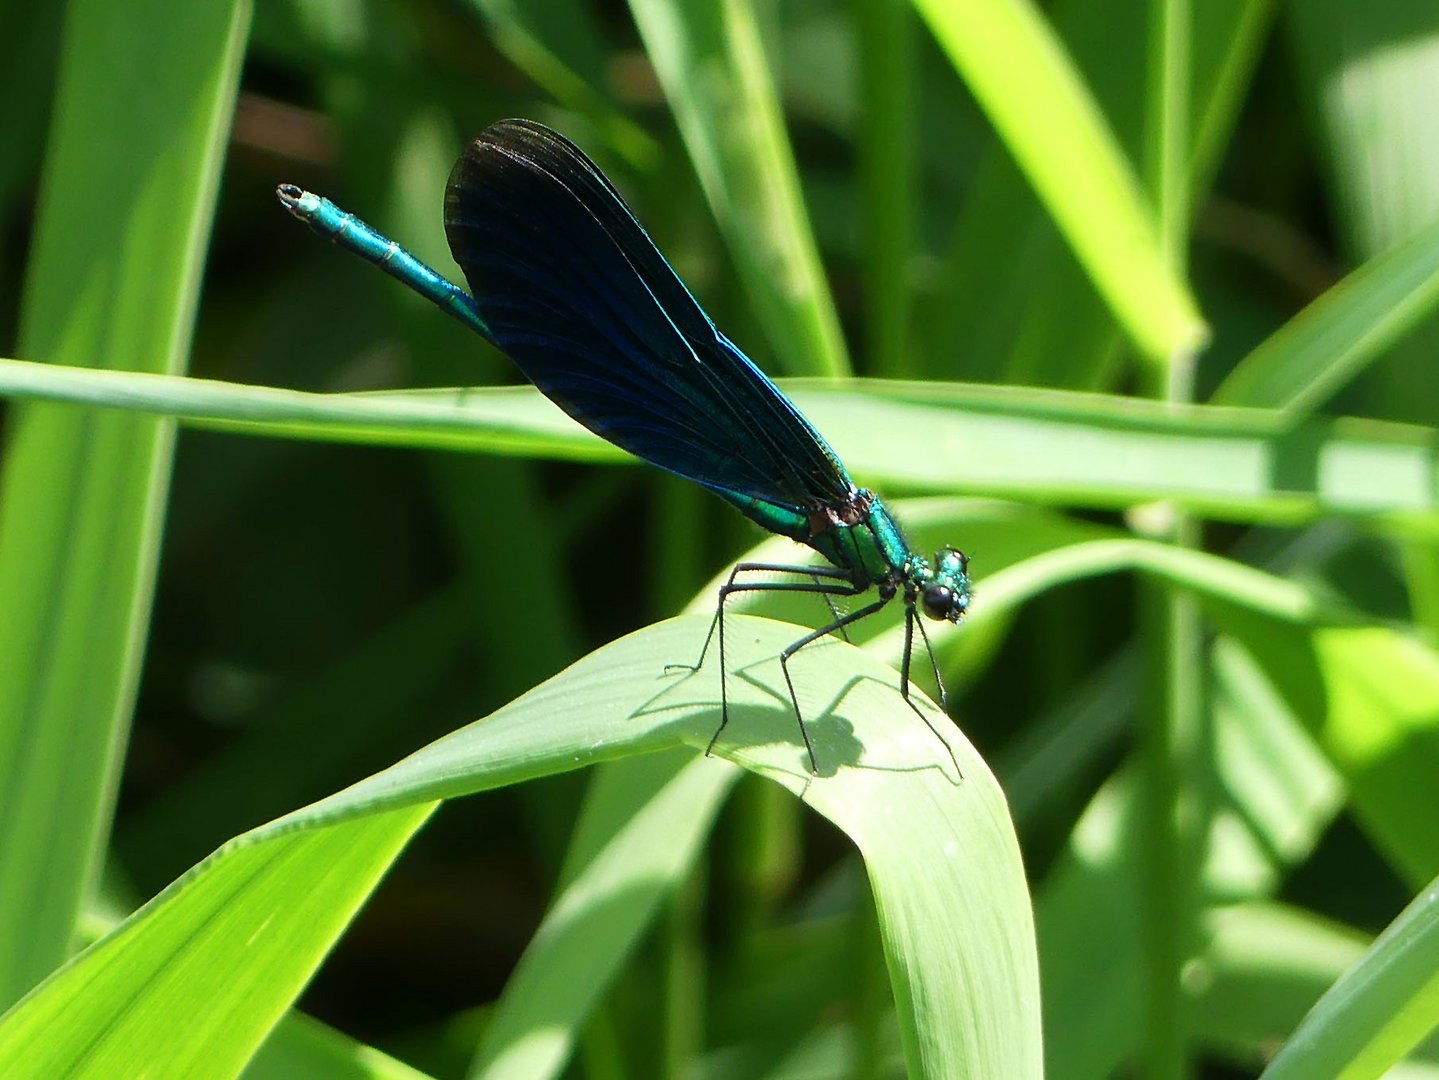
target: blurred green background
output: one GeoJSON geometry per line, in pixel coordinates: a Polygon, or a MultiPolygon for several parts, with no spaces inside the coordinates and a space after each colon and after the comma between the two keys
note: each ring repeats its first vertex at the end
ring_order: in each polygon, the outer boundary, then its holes
{"type": "MultiPolygon", "coordinates": [[[[323,392],[517,383],[506,359],[371,269],[311,237],[274,202],[281,180],[325,194],[455,277],[440,230],[444,181],[464,142],[497,117],[529,116],[562,130],[600,161],[715,322],[771,375],[890,378],[1157,397],[1154,368],[1087,275],[928,24],[909,6],[877,0],[729,2],[311,2],[259,4],[245,37],[219,183],[187,372],[201,378],[323,392]]],[[[651,469],[564,460],[254,438],[185,427],[178,436],[143,660],[103,868],[105,906],[126,913],[230,837],[348,784],[502,704],[604,643],[680,611],[762,537],[720,501],[651,469]]],[[[1204,1077],[1255,1076],[1316,998],[1435,872],[1433,799],[1390,805],[1383,828],[1346,796],[1354,777],[1305,715],[1303,675],[1288,686],[1241,638],[1133,576],[1073,574],[944,649],[953,716],[1006,784],[1037,903],[1049,1073],[1055,1076],[1164,1075],[1177,1060],[1204,1077]],[[1086,879],[1081,818],[1090,823],[1147,760],[1145,725],[1167,730],[1181,792],[1199,792],[1216,862],[1224,862],[1225,815],[1263,815],[1231,786],[1248,768],[1279,791],[1263,872],[1225,886],[1179,919],[1183,965],[1172,1047],[1145,1033],[1143,934],[1120,928],[1131,950],[1096,950],[1118,908],[1086,879]],[[1247,905],[1264,944],[1295,927],[1292,965],[1217,928],[1247,905]],[[1167,705],[1153,695],[1155,619],[1178,618],[1167,705]]],[[[1066,0],[1041,7],[1151,196],[1157,11],[1184,18],[1178,129],[1179,201],[1155,199],[1157,230],[1212,335],[1170,400],[1273,406],[1263,424],[1302,426],[1309,412],[1411,424],[1393,439],[1435,458],[1434,270],[1417,274],[1413,317],[1347,368],[1336,344],[1289,399],[1222,385],[1243,359],[1356,268],[1422,238],[1439,216],[1439,11],[1431,2],[1066,0]]],[[[885,1011],[888,987],[861,864],[844,837],[758,777],[746,777],[723,808],[712,840],[581,1035],[571,1075],[892,1075],[902,1070],[892,1033],[815,1050],[804,1040],[885,1011]],[[666,995],[685,980],[704,980],[699,1016],[686,1017],[666,995]]],[[[814,417],[841,454],[904,515],[906,496],[983,496],[956,509],[917,504],[919,548],[949,541],[971,552],[980,608],[987,574],[1064,543],[1135,530],[1281,575],[1425,651],[1405,689],[1413,769],[1399,801],[1439,779],[1430,641],[1439,621],[1432,474],[1418,508],[1387,504],[1386,457],[1375,453],[1373,512],[1335,510],[1324,497],[1241,506],[1138,485],[1196,511],[1155,528],[1095,485],[1145,451],[1103,450],[1047,432],[979,445],[985,469],[938,438],[918,477],[877,465],[865,437],[814,417]],[[1026,480],[1004,480],[1004,454],[1033,459],[1026,480]]],[[[448,804],[406,851],[298,1002],[304,1012],[438,1075],[455,1075],[544,912],[591,774],[583,770],[448,804]]],[[[59,154],[57,84],[88,78],[101,97],[113,74],[94,67],[85,36],[134,28],[113,50],[130,86],[156,53],[185,53],[180,29],[119,8],[110,29],[82,29],[93,5],[12,5],[0,12],[0,355],[62,359],[36,342],[37,238],[48,183],[102,188],[127,143],[94,130],[85,150],[59,154]]],[[[142,94],[116,104],[165,151],[167,122],[142,94]]],[[[974,389],[964,407],[1043,411],[1042,395],[989,398],[974,389]]],[[[1216,452],[1193,460],[1210,477],[1247,467],[1216,452]]],[[[1433,1043],[1407,1069],[1439,1076],[1433,1043]]],[[[104,337],[67,362],[107,362],[104,337]]],[[[1349,430],[1320,419],[1300,440],[1349,430]]]]}

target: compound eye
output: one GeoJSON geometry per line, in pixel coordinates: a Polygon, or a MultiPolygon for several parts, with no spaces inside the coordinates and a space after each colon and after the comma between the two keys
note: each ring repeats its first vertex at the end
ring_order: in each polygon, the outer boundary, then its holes
{"type": "Polygon", "coordinates": [[[924,589],[922,595],[922,604],[925,614],[930,618],[936,620],[946,620],[951,618],[955,605],[955,594],[948,586],[939,584],[931,584],[924,589]]]}

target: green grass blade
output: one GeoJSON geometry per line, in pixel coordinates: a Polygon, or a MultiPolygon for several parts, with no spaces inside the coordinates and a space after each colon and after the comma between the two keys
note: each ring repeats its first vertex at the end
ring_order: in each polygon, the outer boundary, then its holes
{"type": "Polygon", "coordinates": [[[0,1074],[15,1076],[156,1077],[230,1076],[237,1074],[293,1000],[405,843],[430,815],[433,805],[414,805],[352,822],[342,830],[290,831],[261,846],[241,842],[217,853],[48,980],[0,1019],[0,1074]]]}
{"type": "Polygon", "coordinates": [[[1425,882],[1439,870],[1439,836],[1428,821],[1416,816],[1416,808],[1429,806],[1439,775],[1439,717],[1432,705],[1439,697],[1439,654],[1422,642],[1383,626],[1284,627],[1236,608],[1215,611],[1215,619],[1248,648],[1346,780],[1356,818],[1394,868],[1411,882],[1425,882]]]}
{"type": "MultiPolygon", "coordinates": [[[[694,616],[651,627],[604,648],[499,711],[428,746],[380,774],[233,841],[33,995],[0,1024],[0,1073],[35,1052],[71,1062],[86,1047],[150,1047],[157,1073],[200,1052],[226,1028],[277,1014],[298,989],[298,973],[328,941],[329,922],[305,935],[314,914],[299,898],[321,903],[328,888],[354,898],[377,860],[354,864],[374,843],[371,831],[416,827],[432,801],[683,743],[700,751],[714,734],[717,671],[666,672],[666,664],[695,656],[711,620],[694,616]],[[256,981],[221,995],[214,1006],[175,1011],[163,994],[197,970],[228,979],[242,954],[256,981]],[[211,929],[181,954],[173,949],[197,924],[211,929]],[[264,908],[266,933],[257,943],[251,918],[264,908]],[[324,877],[321,869],[341,851],[352,854],[324,877]],[[279,954],[303,951],[303,962],[279,954]]],[[[956,730],[944,729],[965,774],[956,781],[948,752],[897,695],[897,673],[841,642],[810,650],[794,665],[823,775],[811,777],[775,654],[794,637],[795,627],[736,615],[730,637],[731,724],[715,751],[781,783],[846,831],[865,857],[876,899],[909,1067],[932,1076],[1039,1076],[1038,990],[1030,911],[1019,853],[1002,794],[982,762],[956,730]]]]}
{"type": "MultiPolygon", "coordinates": [[[[169,474],[173,427],[151,418],[27,405],[14,419],[0,491],[0,654],[0,866],[0,1003],[8,1003],[54,968],[71,948],[75,922],[95,878],[138,678],[169,474]]],[[[207,235],[249,14],[248,4],[159,3],[139,9],[83,0],[68,8],[60,83],[22,315],[21,350],[34,358],[79,364],[101,357],[112,367],[174,372],[183,366],[196,304],[207,235]]]]}
{"type": "Polygon", "coordinates": [[[470,1075],[478,1077],[535,1080],[560,1074],[589,1013],[654,918],[661,901],[669,898],[693,865],[721,803],[740,774],[697,758],[686,750],[606,764],[592,783],[569,857],[561,890],[499,999],[470,1075]]]}
{"type": "MultiPolygon", "coordinates": [[[[1138,1049],[1140,1033],[1132,1018],[1142,1007],[1139,942],[1135,932],[1140,884],[1136,860],[1142,820],[1130,771],[1110,779],[1091,802],[1070,837],[1067,850],[1038,893],[1037,907],[1044,985],[1048,1058],[1053,1075],[1100,1078],[1114,1075],[1138,1049]]],[[[1340,786],[1299,723],[1242,652],[1229,642],[1215,654],[1224,692],[1216,719],[1216,770],[1223,796],[1204,866],[1207,894],[1218,903],[1272,895],[1313,849],[1342,806],[1340,786]],[[1255,767],[1260,760],[1275,763],[1268,769],[1255,767]]],[[[1292,991],[1277,1002],[1273,990],[1265,996],[1269,1011],[1244,1016],[1257,1022],[1288,1003],[1291,1026],[1314,996],[1294,1012],[1292,991]]],[[[1217,966],[1235,966],[1220,944],[1206,947],[1201,957],[1217,966]]],[[[1222,1002],[1203,1000],[1201,1006],[1212,1019],[1222,1010],[1222,1002]]]]}
{"type": "Polygon", "coordinates": [[[1433,178],[1439,155],[1439,141],[1427,105],[1439,85],[1439,62],[1429,44],[1439,25],[1439,14],[1428,0],[1392,0],[1372,10],[1339,0],[1312,0],[1289,12],[1288,27],[1296,63],[1297,84],[1315,110],[1325,153],[1319,158],[1329,175],[1345,249],[1357,258],[1367,258],[1391,249],[1433,221],[1436,208],[1433,178]]]}
{"type": "Polygon", "coordinates": [[[1415,808],[1427,806],[1439,776],[1439,718],[1431,706],[1439,697],[1439,653],[1420,641],[1383,625],[1363,625],[1339,603],[1296,584],[1214,556],[1139,540],[1095,540],[1054,550],[1002,569],[984,579],[985,608],[1003,610],[1056,585],[1098,574],[1135,571],[1202,597],[1210,616],[1253,655],[1294,713],[1310,726],[1312,735],[1345,780],[1357,818],[1393,866],[1412,881],[1427,881],[1439,868],[1439,837],[1415,808]]]}
{"type": "MultiPolygon", "coordinates": [[[[1428,105],[1439,93],[1439,59],[1429,44],[1439,30],[1439,10],[1427,0],[1391,0],[1373,9],[1334,0],[1312,0],[1290,10],[1286,22],[1295,63],[1295,83],[1304,112],[1316,118],[1319,154],[1341,253],[1354,265],[1388,252],[1428,228],[1439,214],[1434,178],[1439,167],[1439,135],[1431,121],[1428,105]]],[[[1439,346],[1439,319],[1430,317],[1390,347],[1388,361],[1359,380],[1354,392],[1365,412],[1423,421],[1439,412],[1439,385],[1432,377],[1430,362],[1439,346]]]]}
{"type": "MultiPolygon", "coordinates": [[[[1159,499],[1223,520],[1292,524],[1340,514],[1430,536],[1439,532],[1439,434],[1430,428],[1358,419],[1295,421],[1273,411],[1199,406],[1182,407],[1084,393],[967,385],[857,381],[837,387],[803,383],[786,384],[798,406],[825,432],[853,472],[867,480],[938,492],[963,490],[1078,506],[1123,507],[1159,499]]],[[[549,457],[581,461],[633,461],[620,451],[586,432],[531,388],[340,394],[320,394],[141,374],[100,372],[0,359],[0,393],[165,413],[202,427],[248,434],[549,457]]]]}
{"type": "Polygon", "coordinates": [[[906,0],[865,0],[851,4],[859,53],[861,94],[859,123],[853,140],[858,158],[866,311],[866,370],[877,375],[899,376],[918,372],[921,362],[909,348],[908,336],[918,190],[916,162],[916,20],[906,0]]]}
{"type": "Polygon", "coordinates": [[[555,98],[591,118],[612,145],[631,162],[640,166],[652,162],[660,152],[650,136],[618,109],[605,90],[607,78],[602,29],[589,5],[567,0],[472,0],[493,33],[495,44],[517,66],[555,98]]]}
{"type": "MultiPolygon", "coordinates": [[[[1211,715],[1205,699],[1205,632],[1194,597],[1145,580],[1136,594],[1136,646],[1141,658],[1136,749],[1139,772],[1138,796],[1142,803],[1138,868],[1141,883],[1138,928],[1143,941],[1140,1072],[1157,1077],[1181,1077],[1190,1071],[1193,1053],[1185,1017],[1184,970],[1200,939],[1199,915],[1203,904],[1203,861],[1214,811],[1211,715]]],[[[1192,13],[1189,0],[1160,0],[1150,6],[1143,175],[1155,212],[1162,256],[1177,275],[1187,275],[1190,159],[1189,115],[1192,13]]],[[[1173,353],[1167,367],[1152,367],[1140,378],[1142,393],[1173,405],[1193,402],[1195,356],[1173,353]]],[[[1193,517],[1171,513],[1163,524],[1142,518],[1132,519],[1137,529],[1178,548],[1199,548],[1202,537],[1193,517]]]]}
{"type": "Polygon", "coordinates": [[[1394,249],[1365,263],[1300,313],[1243,359],[1211,398],[1215,404],[1267,407],[1298,413],[1313,412],[1439,307],[1439,225],[1438,221],[1394,249]]]}
{"type": "Polygon", "coordinates": [[[298,1077],[323,1077],[327,1080],[429,1080],[426,1074],[301,1013],[291,1012],[280,1022],[243,1073],[244,1080],[293,1080],[298,1077]]]}
{"type": "Polygon", "coordinates": [[[631,0],[630,6],[709,203],[774,352],[775,367],[792,374],[846,375],[849,363],[839,323],[805,209],[799,179],[754,11],[744,0],[631,0]]]}
{"type": "Polygon", "coordinates": [[[1271,901],[1258,900],[1215,908],[1206,915],[1209,937],[1204,963],[1213,973],[1213,981],[1202,989],[1195,1004],[1196,1034],[1209,1046],[1219,1048],[1229,1059],[1247,1063],[1268,1060],[1292,1033],[1320,995],[1362,957],[1367,943],[1363,934],[1309,912],[1271,901]]]}
{"type": "Polygon", "coordinates": [[[1091,95],[1050,28],[1029,0],[975,0],[962,4],[915,0],[917,7],[1010,150],[1109,305],[1145,357],[1160,365],[1174,356],[1192,353],[1208,335],[1191,294],[1164,257],[1153,218],[1133,171],[1091,95]]]}
{"type": "Polygon", "coordinates": [[[1287,1080],[1324,1075],[1351,1077],[1380,1077],[1439,1025],[1439,883],[1431,883],[1382,934],[1355,967],[1349,970],[1321,999],[1264,1073],[1265,1080],[1287,1080]]]}
{"type": "MultiPolygon", "coordinates": [[[[1004,146],[995,144],[983,155],[927,296],[918,306],[921,318],[917,331],[921,351],[945,358],[946,370],[965,379],[1081,389],[1098,388],[1113,377],[1121,339],[1116,323],[1004,146]]],[[[1192,190],[1204,192],[1240,110],[1274,8],[1273,0],[1209,0],[1195,11],[1191,132],[1192,190]]],[[[1046,9],[1124,148],[1138,158],[1145,99],[1143,54],[1146,4],[1133,0],[1063,0],[1046,9]]]]}

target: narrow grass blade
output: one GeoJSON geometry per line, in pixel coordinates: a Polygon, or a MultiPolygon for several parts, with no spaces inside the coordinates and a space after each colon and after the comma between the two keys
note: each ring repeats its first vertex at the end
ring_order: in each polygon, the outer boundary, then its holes
{"type": "Polygon", "coordinates": [[[1439,17],[1429,0],[1390,0],[1380,7],[1366,8],[1339,0],[1312,0],[1288,12],[1287,26],[1294,55],[1298,87],[1314,111],[1325,152],[1320,158],[1332,187],[1345,248],[1357,259],[1369,258],[1393,248],[1432,222],[1439,207],[1432,178],[1439,159],[1439,134],[1432,125],[1428,104],[1439,87],[1439,52],[1433,44],[1439,17]]]}
{"type": "MultiPolygon", "coordinates": [[[[71,949],[76,919],[97,875],[142,655],[170,466],[173,425],[152,418],[28,405],[14,417],[0,489],[0,770],[0,1005],[12,1001],[56,966],[71,949]]],[[[220,167],[249,17],[248,3],[196,5],[170,0],[136,9],[93,0],[81,0],[68,7],[60,81],[22,313],[21,350],[36,359],[81,364],[102,356],[111,367],[174,373],[186,357],[220,167]]]]}
{"type": "MultiPolygon", "coordinates": [[[[1139,942],[1135,932],[1141,884],[1135,859],[1143,828],[1141,805],[1135,798],[1132,770],[1124,770],[1105,783],[1086,809],[1058,863],[1039,892],[1037,906],[1045,996],[1047,1053],[1052,1074],[1099,1080],[1118,1072],[1138,1049],[1140,1034],[1131,1017],[1142,1008],[1139,942]]],[[[1223,795],[1203,865],[1207,894],[1216,904],[1269,897],[1309,854],[1340,808],[1340,791],[1331,771],[1309,741],[1302,727],[1262,679],[1232,661],[1241,654],[1231,643],[1217,659],[1228,687],[1216,719],[1216,768],[1223,795]],[[1275,762],[1270,769],[1255,768],[1258,760],[1275,762]]],[[[1271,1018],[1282,1003],[1266,996],[1267,1013],[1250,1010],[1245,1019],[1271,1018]]],[[[1196,964],[1224,964],[1226,956],[1212,957],[1208,945],[1196,964]]],[[[1222,1011],[1222,1003],[1205,1001],[1210,1017],[1222,1011]]],[[[1298,1019],[1289,993],[1291,1023],[1298,1019]]]]}
{"type": "Polygon", "coordinates": [[[471,1074],[477,1078],[538,1080],[560,1074],[589,1013],[650,925],[662,901],[670,897],[694,864],[721,802],[741,773],[716,767],[685,750],[605,764],[591,786],[563,877],[561,889],[498,1002],[471,1074]]]}
{"type": "Polygon", "coordinates": [[[1206,969],[1212,972],[1212,981],[1200,991],[1195,1006],[1196,1035],[1208,1046],[1218,1048],[1230,1061],[1262,1063],[1273,1057],[1323,992],[1362,957],[1368,943],[1365,934],[1305,910],[1268,900],[1257,900],[1214,908],[1205,915],[1209,938],[1204,958],[1206,969]]]}
{"type": "Polygon", "coordinates": [[[1133,171],[1091,95],[1043,17],[1028,0],[967,0],[963,3],[915,0],[916,6],[978,100],[1109,305],[1145,357],[1158,364],[1198,349],[1208,334],[1191,295],[1162,254],[1155,224],[1133,171]]]}
{"type": "Polygon", "coordinates": [[[602,29],[589,6],[568,0],[472,0],[493,32],[495,44],[519,67],[557,100],[589,116],[613,146],[631,162],[642,167],[652,162],[660,151],[648,134],[625,116],[606,92],[607,78],[602,29]]]}
{"type": "Polygon", "coordinates": [[[908,334],[912,290],[911,265],[914,256],[916,207],[919,196],[916,162],[917,124],[916,96],[917,22],[906,0],[862,0],[851,5],[859,54],[861,91],[859,122],[853,140],[858,159],[865,297],[867,372],[894,377],[919,372],[921,363],[909,347],[908,334]]]}
{"type": "Polygon", "coordinates": [[[1356,1077],[1380,1077],[1439,1025],[1439,884],[1431,883],[1379,937],[1360,962],[1343,976],[1316,1005],[1263,1074],[1266,1080],[1297,1080],[1323,1074],[1356,1077]]]}
{"type": "Polygon", "coordinates": [[[1237,608],[1216,608],[1213,615],[1258,661],[1347,782],[1355,817],[1396,870],[1411,882],[1423,882],[1439,872],[1439,837],[1417,808],[1429,806],[1439,775],[1439,717],[1432,705],[1439,697],[1439,652],[1399,631],[1380,626],[1285,627],[1237,608]]]}
{"type": "Polygon", "coordinates": [[[1439,838],[1416,808],[1427,806],[1439,776],[1439,717],[1432,708],[1439,695],[1439,652],[1396,629],[1363,621],[1339,603],[1299,585],[1214,556],[1145,541],[1128,539],[1082,542],[1039,555],[1000,570],[985,579],[986,604],[1002,609],[1061,583],[1103,573],[1136,572],[1194,594],[1205,601],[1209,616],[1243,645],[1343,777],[1359,821],[1392,864],[1411,881],[1427,881],[1439,868],[1439,838]]]}
{"type": "Polygon", "coordinates": [[[1396,248],[1363,264],[1245,357],[1213,395],[1215,404],[1269,407],[1302,414],[1315,411],[1421,321],[1432,315],[1439,305],[1439,225],[1439,220],[1396,248]]]}
{"type": "Polygon", "coordinates": [[[631,0],[631,10],[711,207],[770,342],[777,366],[791,374],[845,375],[850,368],[838,320],[805,209],[797,171],[753,8],[746,0],[631,0]]]}
{"type": "MultiPolygon", "coordinates": [[[[1097,389],[1113,379],[1122,341],[1118,325],[1004,145],[994,145],[982,157],[926,299],[919,303],[918,348],[929,356],[944,358],[944,367],[928,367],[970,380],[1080,389],[1097,389]]],[[[1191,179],[1193,191],[1205,191],[1241,108],[1275,7],[1273,0],[1209,0],[1194,11],[1191,179]]],[[[1062,0],[1045,8],[1126,152],[1138,159],[1144,113],[1144,36],[1149,5],[1142,0],[1062,0]]]]}
{"type": "MultiPolygon", "coordinates": [[[[1312,0],[1288,10],[1286,22],[1301,106],[1315,119],[1321,153],[1318,160],[1328,183],[1327,203],[1334,207],[1333,224],[1343,252],[1354,265],[1387,253],[1431,226],[1439,215],[1439,190],[1434,181],[1439,165],[1439,137],[1428,106],[1439,94],[1439,9],[1427,0],[1392,0],[1372,8],[1336,0],[1312,0]]],[[[1431,361],[1439,346],[1439,320],[1431,316],[1390,346],[1388,361],[1363,377],[1355,391],[1365,412],[1423,421],[1439,413],[1439,384],[1432,376],[1431,361]]]]}
{"type": "MultiPolygon", "coordinates": [[[[1426,536],[1439,535],[1439,433],[1431,428],[1355,419],[1296,422],[1270,410],[1190,407],[1080,393],[966,385],[858,381],[839,387],[789,382],[794,401],[825,432],[854,473],[868,480],[935,492],[960,490],[1078,506],[1125,507],[1162,498],[1216,519],[1293,525],[1328,515],[1350,516],[1426,536]]],[[[164,413],[207,428],[259,435],[463,450],[588,461],[627,461],[622,452],[584,431],[531,388],[328,395],[141,374],[97,372],[0,359],[0,393],[164,413]]]]}

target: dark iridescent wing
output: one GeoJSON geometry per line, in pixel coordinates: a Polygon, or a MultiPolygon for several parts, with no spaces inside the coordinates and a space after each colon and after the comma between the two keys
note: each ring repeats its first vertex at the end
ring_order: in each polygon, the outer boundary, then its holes
{"type": "Polygon", "coordinates": [[[648,462],[711,487],[786,506],[807,508],[844,502],[854,490],[850,478],[828,445],[770,380],[715,328],[596,165],[564,137],[530,120],[504,120],[488,127],[455,165],[447,190],[445,213],[448,242],[495,342],[542,392],[588,429],[648,462]]]}

